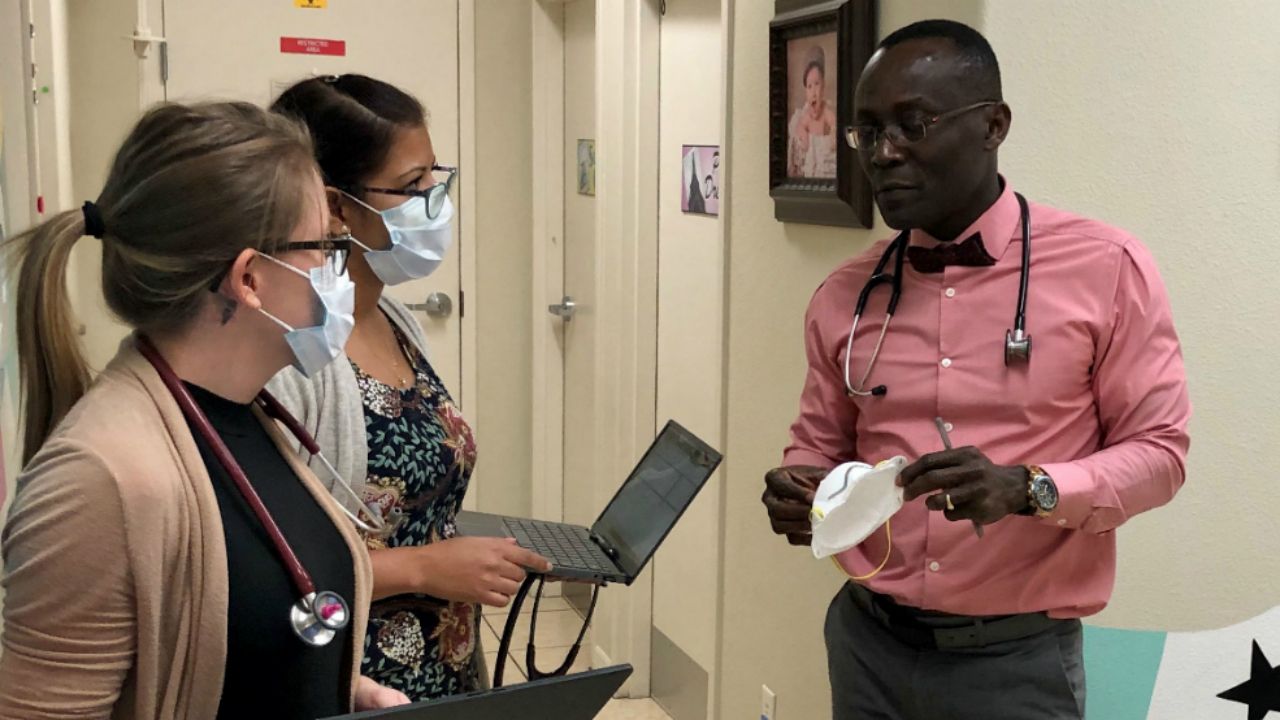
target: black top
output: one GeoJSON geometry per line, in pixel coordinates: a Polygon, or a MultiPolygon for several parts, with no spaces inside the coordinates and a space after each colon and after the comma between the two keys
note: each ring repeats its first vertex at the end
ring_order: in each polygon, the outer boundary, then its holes
{"type": "MultiPolygon", "coordinates": [[[[348,712],[352,650],[350,626],[339,633],[330,644],[317,648],[306,644],[292,631],[288,612],[300,596],[273,542],[203,437],[191,429],[210,475],[224,527],[229,573],[228,644],[224,686],[217,718],[271,717],[275,720],[327,717],[348,712]]],[[[354,596],[354,573],[351,552],[336,527],[288,465],[250,407],[229,401],[191,384],[185,385],[231,452],[319,590],[334,590],[350,603],[354,596]]]]}

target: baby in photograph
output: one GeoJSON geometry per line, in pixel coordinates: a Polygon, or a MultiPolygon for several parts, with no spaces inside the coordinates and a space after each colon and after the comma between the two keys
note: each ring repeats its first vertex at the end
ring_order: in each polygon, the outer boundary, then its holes
{"type": "Polygon", "coordinates": [[[815,45],[807,55],[804,74],[805,103],[794,112],[789,124],[788,176],[797,177],[832,178],[836,177],[836,120],[834,110],[826,100],[825,65],[825,55],[821,47],[815,45]]]}

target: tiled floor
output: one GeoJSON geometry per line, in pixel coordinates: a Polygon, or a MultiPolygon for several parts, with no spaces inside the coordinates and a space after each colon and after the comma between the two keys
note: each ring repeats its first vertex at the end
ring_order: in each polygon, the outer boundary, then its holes
{"type": "Polygon", "coordinates": [[[598,716],[596,720],[670,720],[669,716],[655,703],[649,699],[640,699],[636,700],[612,700],[598,716]]]}
{"type": "MultiPolygon", "coordinates": [[[[580,617],[560,598],[544,598],[539,612],[537,632],[538,666],[546,670],[560,664],[575,639],[581,624],[580,617]]],[[[649,699],[612,700],[601,713],[596,720],[670,720],[658,705],[649,699]]],[[[529,600],[522,609],[522,616],[514,632],[509,658],[504,671],[506,685],[525,681],[525,649],[528,637],[528,618],[533,603],[529,600]]],[[[483,644],[491,676],[496,664],[500,636],[508,614],[505,609],[484,608],[483,644]]],[[[570,672],[579,672],[590,668],[589,652],[585,645],[570,672]]]]}

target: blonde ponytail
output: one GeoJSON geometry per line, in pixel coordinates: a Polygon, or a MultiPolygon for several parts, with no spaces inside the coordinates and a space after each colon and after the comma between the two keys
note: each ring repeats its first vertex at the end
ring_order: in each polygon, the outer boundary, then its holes
{"type": "Polygon", "coordinates": [[[22,378],[23,441],[22,462],[26,463],[35,453],[72,406],[86,391],[90,378],[68,297],[66,275],[73,247],[84,233],[84,221],[80,209],[61,213],[42,224],[14,238],[9,245],[19,263],[16,316],[20,374],[22,378]]]}
{"type": "Polygon", "coordinates": [[[86,233],[86,211],[95,225],[89,230],[102,240],[102,288],[107,307],[125,323],[153,336],[185,327],[209,301],[211,284],[246,247],[270,254],[285,246],[303,213],[307,187],[318,180],[308,133],[298,123],[244,102],[188,105],[162,104],[146,112],[118,150],[100,196],[86,208],[64,212],[7,243],[19,265],[17,323],[24,420],[23,463],[28,462],[87,389],[91,380],[67,294],[66,272],[75,242],[86,233]]]}

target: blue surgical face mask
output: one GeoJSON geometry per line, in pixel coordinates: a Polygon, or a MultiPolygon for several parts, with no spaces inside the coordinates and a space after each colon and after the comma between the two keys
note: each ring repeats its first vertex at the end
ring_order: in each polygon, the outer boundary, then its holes
{"type": "Polygon", "coordinates": [[[345,271],[339,274],[327,263],[306,272],[264,253],[263,257],[309,280],[316,302],[311,326],[295,328],[284,322],[264,309],[258,308],[262,313],[286,330],[284,337],[294,355],[293,367],[309,379],[341,355],[354,327],[354,312],[355,286],[345,271]]]}
{"type": "Polygon", "coordinates": [[[427,277],[439,267],[452,241],[451,221],[454,211],[451,201],[446,193],[439,213],[433,219],[428,216],[426,198],[413,197],[393,208],[380,211],[350,195],[352,200],[380,216],[390,236],[390,249],[374,250],[356,238],[355,243],[365,250],[364,258],[376,276],[386,285],[397,285],[408,281],[427,277]]]}

